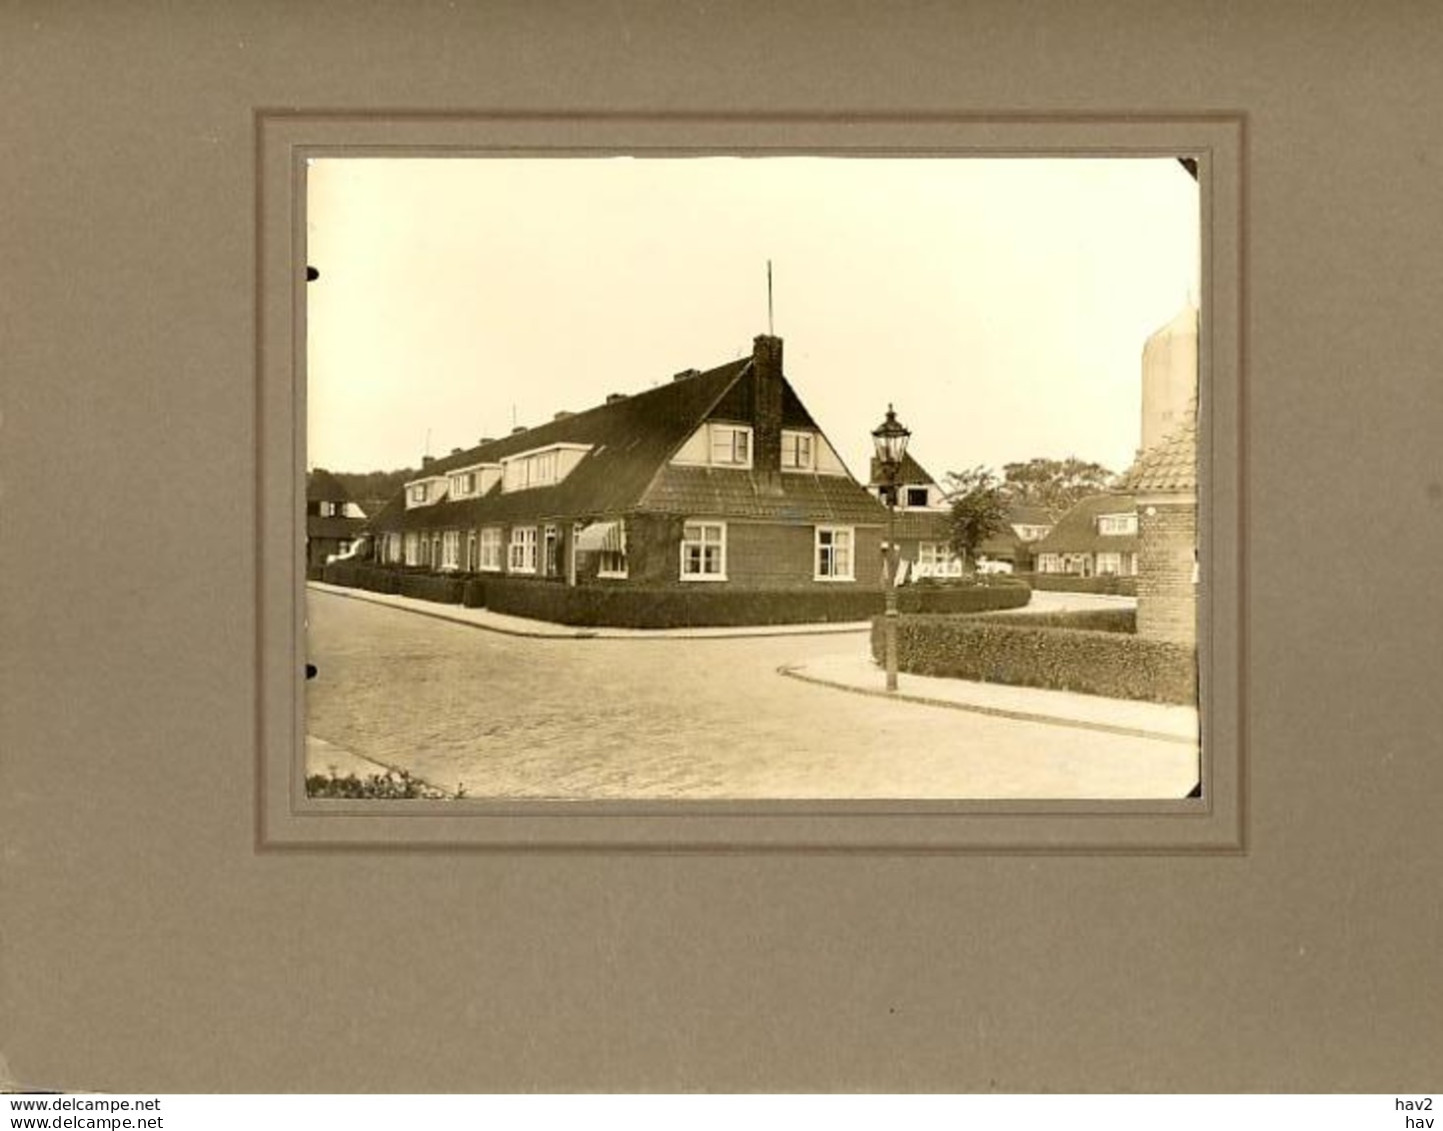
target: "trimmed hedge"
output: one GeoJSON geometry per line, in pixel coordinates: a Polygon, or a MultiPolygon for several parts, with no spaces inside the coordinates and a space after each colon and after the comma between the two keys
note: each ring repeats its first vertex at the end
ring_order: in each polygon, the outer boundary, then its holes
{"type": "MultiPolygon", "coordinates": [[[[739,590],[698,586],[642,586],[587,584],[569,587],[558,581],[490,575],[483,577],[428,573],[354,563],[334,563],[326,567],[322,579],[331,584],[495,611],[520,617],[579,626],[656,628],[850,622],[864,621],[883,612],[884,593],[876,589],[739,590]]],[[[980,585],[907,586],[898,590],[898,606],[903,612],[969,614],[1018,608],[1030,601],[1030,590],[1023,584],[1011,582],[980,585]]]]}
{"type": "MultiPolygon", "coordinates": [[[[1196,651],[1194,647],[1120,633],[1010,624],[1011,617],[898,616],[897,643],[899,669],[916,674],[1073,691],[1117,698],[1184,704],[1197,703],[1196,651]]],[[[871,640],[873,657],[880,661],[883,653],[883,617],[873,621],[871,640]]]]}
{"type": "Polygon", "coordinates": [[[397,570],[361,563],[332,563],[325,567],[322,578],[327,583],[348,587],[365,589],[369,591],[394,594],[400,592],[401,579],[404,575],[397,570]]]}
{"type": "Polygon", "coordinates": [[[1132,608],[1096,609],[1045,613],[1035,612],[1010,613],[998,618],[1002,623],[1035,627],[1060,628],[1125,633],[1136,633],[1136,610],[1132,608]]]}
{"type": "Polygon", "coordinates": [[[1027,605],[1031,598],[1031,589],[1024,583],[992,583],[981,585],[908,585],[898,589],[898,610],[903,613],[970,614],[1020,608],[1027,605]]]}
{"type": "Polygon", "coordinates": [[[722,590],[704,587],[637,587],[614,585],[581,585],[572,587],[552,582],[490,576],[485,583],[485,606],[495,612],[576,626],[658,628],[754,625],[864,621],[881,611],[883,598],[880,590],[722,590]]]}
{"type": "Polygon", "coordinates": [[[1079,575],[1026,573],[1012,575],[1028,583],[1032,589],[1042,591],[1059,591],[1136,597],[1137,593],[1137,578],[1108,575],[1085,577],[1079,575]]]}
{"type": "Polygon", "coordinates": [[[441,603],[461,604],[465,586],[465,579],[455,576],[420,574],[405,574],[400,577],[398,593],[402,596],[441,603]]]}

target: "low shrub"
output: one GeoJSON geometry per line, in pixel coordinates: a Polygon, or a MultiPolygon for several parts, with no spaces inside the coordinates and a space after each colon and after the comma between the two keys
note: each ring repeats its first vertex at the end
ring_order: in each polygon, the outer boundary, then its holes
{"type": "Polygon", "coordinates": [[[1112,609],[1095,609],[1045,613],[1033,612],[1008,613],[997,617],[1002,623],[1038,627],[1101,631],[1120,633],[1136,633],[1136,610],[1132,608],[1116,608],[1112,609]]]}
{"type": "Polygon", "coordinates": [[[480,608],[486,606],[486,582],[480,577],[471,577],[466,579],[463,586],[462,603],[466,608],[480,608]]]}
{"type": "MultiPolygon", "coordinates": [[[[916,674],[1081,692],[1109,697],[1184,704],[1197,703],[1196,651],[1193,647],[1116,632],[1010,623],[1016,618],[906,615],[897,617],[898,669],[916,674]]],[[[883,649],[883,617],[872,622],[872,655],[880,660],[883,649]]]]}
{"type": "Polygon", "coordinates": [[[1027,573],[1013,575],[1029,584],[1032,589],[1040,591],[1058,591],[1135,597],[1137,593],[1137,577],[1122,577],[1111,575],[1084,577],[1080,575],[1027,573]]]}
{"type": "Polygon", "coordinates": [[[413,778],[406,770],[372,774],[362,779],[353,773],[343,776],[332,771],[325,774],[309,774],[306,779],[307,797],[334,799],[442,799],[450,797],[463,798],[466,790],[460,787],[454,795],[413,778]]]}

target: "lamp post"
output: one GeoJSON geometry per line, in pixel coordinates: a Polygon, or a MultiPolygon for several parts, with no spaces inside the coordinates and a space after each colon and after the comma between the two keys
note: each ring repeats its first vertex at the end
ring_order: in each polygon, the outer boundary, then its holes
{"type": "Polygon", "coordinates": [[[876,454],[882,474],[888,514],[887,528],[884,626],[884,639],[887,692],[897,691],[897,637],[896,633],[897,609],[896,583],[897,559],[895,540],[895,514],[898,486],[898,476],[906,451],[910,433],[896,418],[893,408],[890,403],[885,420],[872,433],[876,454]]]}

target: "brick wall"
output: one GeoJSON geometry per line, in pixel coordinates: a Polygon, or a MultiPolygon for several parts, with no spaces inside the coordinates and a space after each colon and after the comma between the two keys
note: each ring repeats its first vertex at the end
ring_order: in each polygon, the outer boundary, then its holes
{"type": "Polygon", "coordinates": [[[1193,581],[1196,539],[1196,506],[1192,503],[1148,503],[1139,499],[1139,540],[1137,590],[1138,598],[1137,635],[1192,644],[1196,639],[1196,586],[1193,581]]]}
{"type": "Polygon", "coordinates": [[[880,587],[880,531],[874,528],[854,528],[853,582],[814,581],[814,525],[787,525],[727,521],[726,582],[680,581],[680,559],[681,521],[652,517],[636,528],[639,536],[629,546],[630,580],[653,584],[700,586],[717,584],[732,588],[876,589],[880,587]]]}

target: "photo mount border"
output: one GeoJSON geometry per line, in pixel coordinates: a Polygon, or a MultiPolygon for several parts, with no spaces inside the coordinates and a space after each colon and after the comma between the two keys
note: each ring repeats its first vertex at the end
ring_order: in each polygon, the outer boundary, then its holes
{"type": "Polygon", "coordinates": [[[1247,851],[1246,298],[1247,121],[1244,113],[799,113],[456,112],[257,109],[254,115],[255,162],[256,508],[256,851],[448,851],[735,853],[754,852],[1033,855],[1241,855],[1247,851]],[[1189,157],[1197,161],[1202,245],[1198,523],[1201,572],[1198,631],[1203,798],[1174,801],[485,801],[313,801],[304,797],[304,569],[306,164],[313,157],[573,157],[644,154],[660,156],[1003,157],[1189,157]]]}

